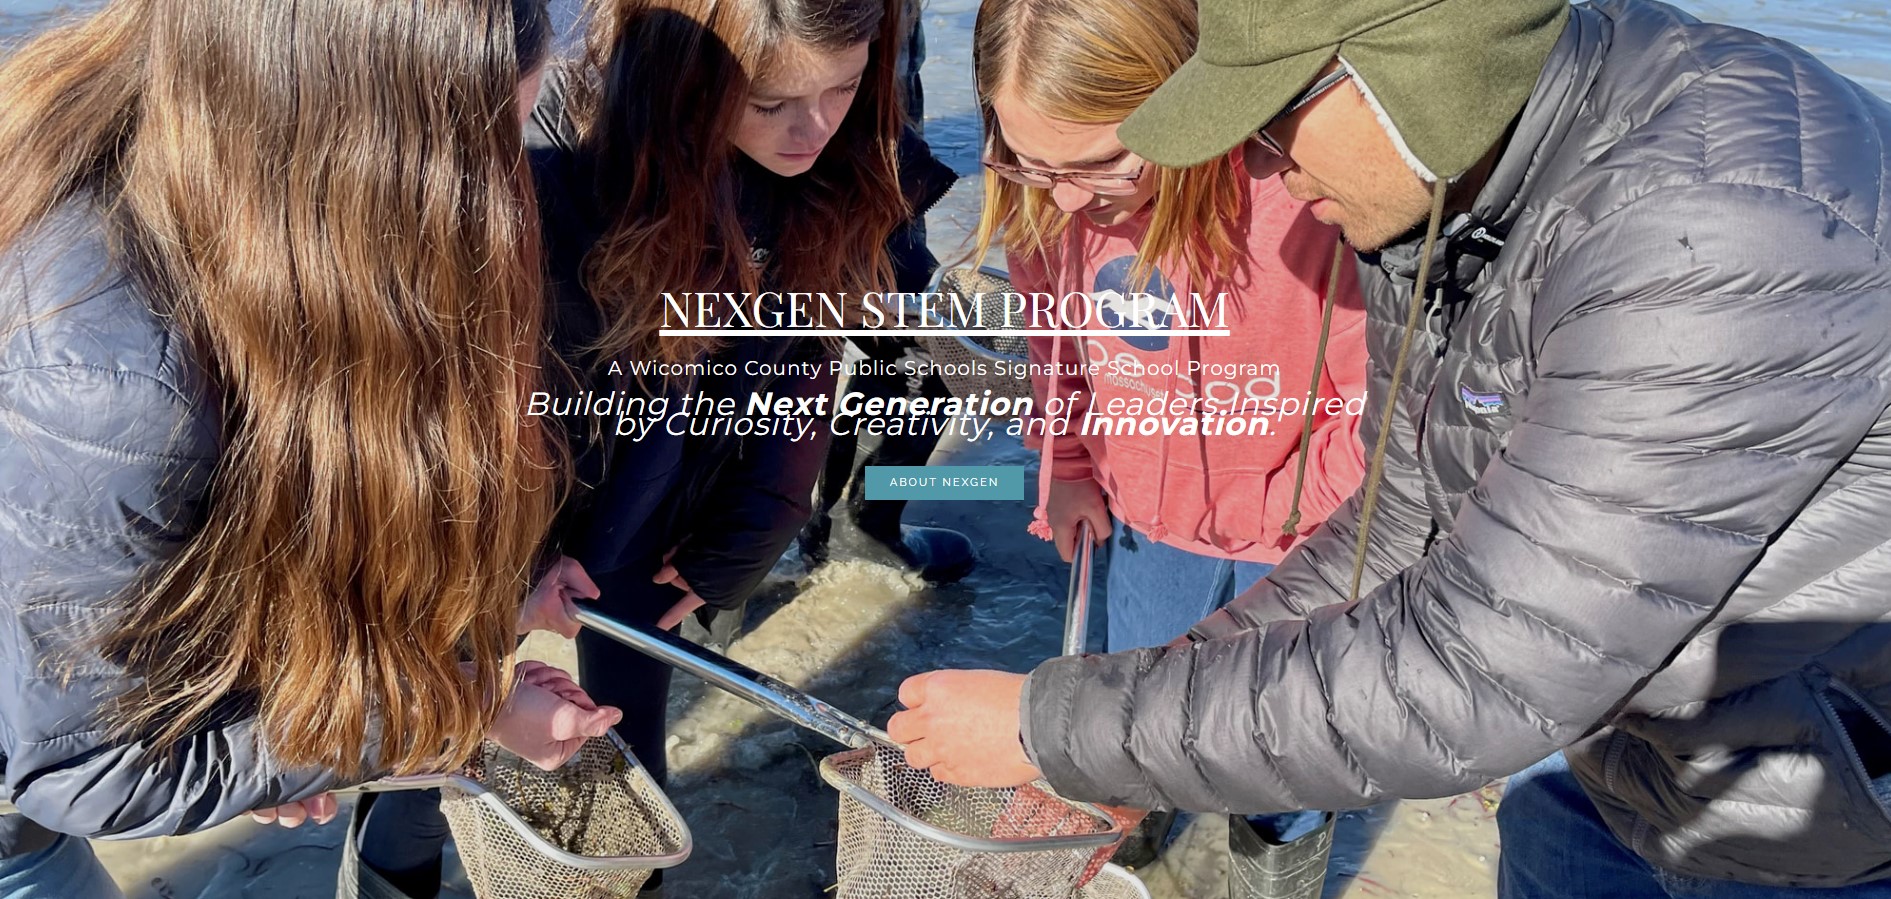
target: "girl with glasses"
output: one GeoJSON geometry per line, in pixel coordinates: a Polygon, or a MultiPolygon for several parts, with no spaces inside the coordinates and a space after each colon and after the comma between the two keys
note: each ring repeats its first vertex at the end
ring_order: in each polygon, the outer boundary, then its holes
{"type": "MultiPolygon", "coordinates": [[[[1365,383],[1364,318],[1350,264],[1335,265],[1338,234],[1284,193],[1278,179],[1249,176],[1240,151],[1191,169],[1165,169],[1137,158],[1116,137],[1116,127],[1192,53],[1196,40],[1196,6],[1188,0],[985,0],[974,31],[975,71],[986,128],[986,201],[978,235],[980,249],[1002,240],[1017,291],[1082,296],[1092,309],[1065,308],[1050,326],[1107,329],[1109,336],[1043,336],[1030,340],[1038,408],[1052,397],[1070,401],[1074,426],[1111,408],[1166,408],[1157,418],[1194,419],[1198,427],[1154,434],[1043,435],[1036,534],[1053,538],[1063,558],[1072,559],[1079,521],[1108,547],[1108,650],[1166,644],[1260,578],[1353,491],[1364,476],[1356,413],[1365,383]],[[1227,336],[1169,333],[1219,327],[1227,336]],[[1303,418],[1310,385],[1320,400],[1303,418]]],[[[1315,812],[1237,822],[1236,837],[1284,843],[1324,825],[1315,812]]],[[[1152,815],[1126,861],[1145,862],[1168,824],[1152,815]]]]}

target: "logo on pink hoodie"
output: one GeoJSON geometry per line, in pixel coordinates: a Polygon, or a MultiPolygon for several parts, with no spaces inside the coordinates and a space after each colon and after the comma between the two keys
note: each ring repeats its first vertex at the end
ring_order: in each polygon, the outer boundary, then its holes
{"type": "MultiPolygon", "coordinates": [[[[1133,290],[1129,284],[1129,277],[1135,261],[1135,256],[1121,256],[1097,268],[1092,295],[1100,322],[1113,330],[1126,333],[1140,330],[1165,331],[1175,326],[1179,300],[1172,286],[1159,270],[1152,267],[1145,282],[1133,290]]],[[[1162,334],[1138,336],[1127,333],[1118,336],[1132,348],[1147,352],[1158,352],[1168,349],[1169,337],[1162,334]]]]}

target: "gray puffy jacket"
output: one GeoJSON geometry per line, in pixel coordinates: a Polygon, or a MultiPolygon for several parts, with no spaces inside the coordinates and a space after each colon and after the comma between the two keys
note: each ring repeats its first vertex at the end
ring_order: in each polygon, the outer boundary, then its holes
{"type": "MultiPolygon", "coordinates": [[[[326,773],[285,770],[257,747],[252,720],[236,707],[221,725],[196,734],[162,758],[150,757],[136,741],[108,741],[100,715],[106,701],[129,686],[124,671],[91,650],[92,640],[109,621],[123,591],[179,549],[201,518],[210,475],[220,449],[219,417],[184,349],[110,257],[97,213],[73,203],[54,213],[17,246],[0,253],[0,793],[44,829],[85,836],[129,838],[184,833],[218,824],[249,810],[311,795],[332,782],[326,773]]],[[[0,856],[20,854],[48,842],[50,835],[17,816],[0,817],[0,856]]]]}
{"type": "Polygon", "coordinates": [[[1891,220],[1891,108],[1795,47],[1639,0],[1578,6],[1472,215],[1508,234],[1496,259],[1445,258],[1398,397],[1386,396],[1417,260],[1410,244],[1362,261],[1373,378],[1365,441],[1371,447],[1391,400],[1390,450],[1361,601],[1346,604],[1360,501],[1356,497],[1262,584],[1198,627],[1191,647],[1053,660],[1032,674],[1026,697],[1026,741],[1051,783],[1072,796],[1122,804],[1249,812],[1355,807],[1385,799],[1445,796],[1508,775],[1561,748],[1616,835],[1647,860],[1690,875],[1784,885],[1840,885],[1891,877],[1891,819],[1868,785],[1891,771],[1885,710],[1891,710],[1891,220]]]}

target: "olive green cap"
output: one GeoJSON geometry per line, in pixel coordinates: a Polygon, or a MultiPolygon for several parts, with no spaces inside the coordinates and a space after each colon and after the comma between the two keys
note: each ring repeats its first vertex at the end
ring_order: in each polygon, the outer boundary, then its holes
{"type": "Polygon", "coordinates": [[[1191,166],[1224,154],[1272,119],[1336,56],[1344,58],[1415,158],[1437,176],[1449,178],[1468,170],[1495,144],[1527,100],[1568,19],[1568,0],[1200,0],[1200,36],[1197,52],[1120,127],[1119,137],[1136,154],[1164,166],[1191,166]]]}

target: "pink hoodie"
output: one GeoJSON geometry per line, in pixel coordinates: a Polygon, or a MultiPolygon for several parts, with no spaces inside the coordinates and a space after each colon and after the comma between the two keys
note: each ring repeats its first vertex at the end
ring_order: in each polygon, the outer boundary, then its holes
{"type": "MultiPolygon", "coordinates": [[[[1315,221],[1304,205],[1287,195],[1277,177],[1252,182],[1236,233],[1246,235],[1247,265],[1219,277],[1194,277],[1178,262],[1160,264],[1143,292],[1193,306],[1193,293],[1212,311],[1215,293],[1224,293],[1226,336],[1138,337],[1121,311],[1142,316],[1142,327],[1220,327],[1219,321],[1185,321],[1170,309],[1128,306],[1121,299],[1148,216],[1147,210],[1125,224],[1101,228],[1078,216],[1067,230],[1065,248],[1077,249],[1066,268],[1050,273],[1042,256],[1008,259],[1015,290],[1062,295],[1082,291],[1099,307],[1088,328],[1114,327],[1126,336],[1031,338],[1030,355],[1034,366],[1056,363],[1057,377],[1033,373],[1037,415],[1051,396],[1071,398],[1070,430],[1065,436],[1027,437],[1027,445],[1041,452],[1039,522],[1051,480],[1095,479],[1107,495],[1112,515],[1154,539],[1197,554],[1272,564],[1323,521],[1364,479],[1363,453],[1357,431],[1366,383],[1365,318],[1351,259],[1341,266],[1338,300],[1319,387],[1321,413],[1315,414],[1296,533],[1286,535],[1303,422],[1301,413],[1281,415],[1266,403],[1304,403],[1320,338],[1323,298],[1339,230],[1315,221]],[[1088,412],[1116,421],[1131,403],[1150,404],[1192,397],[1226,413],[1231,397],[1260,402],[1263,412],[1248,411],[1238,417],[1265,420],[1266,432],[1239,435],[1117,434],[1080,436],[1088,412]],[[1332,408],[1347,401],[1354,415],[1332,408]]],[[[1034,522],[1033,533],[1048,534],[1047,527],[1034,522]]],[[[1182,419],[1159,411],[1157,421],[1182,419]]]]}

